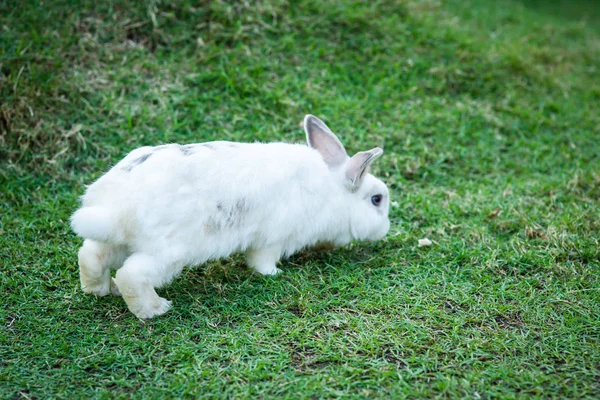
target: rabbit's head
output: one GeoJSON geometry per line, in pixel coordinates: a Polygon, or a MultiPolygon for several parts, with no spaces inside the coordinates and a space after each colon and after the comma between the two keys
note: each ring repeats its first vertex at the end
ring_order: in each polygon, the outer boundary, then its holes
{"type": "Polygon", "coordinates": [[[308,145],[318,151],[329,168],[330,172],[335,175],[338,182],[343,189],[349,214],[350,232],[353,239],[358,240],[377,240],[383,238],[387,233],[390,227],[388,215],[389,209],[389,193],[385,184],[368,172],[370,164],[376,159],[383,154],[383,150],[377,147],[367,151],[359,152],[350,158],[337,136],[318,118],[308,114],[304,120],[304,127],[307,137],[308,145]]]}

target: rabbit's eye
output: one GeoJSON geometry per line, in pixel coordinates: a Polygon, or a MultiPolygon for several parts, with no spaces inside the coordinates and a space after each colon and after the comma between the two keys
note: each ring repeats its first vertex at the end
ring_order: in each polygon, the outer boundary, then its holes
{"type": "Polygon", "coordinates": [[[380,205],[382,200],[382,195],[380,194],[378,194],[371,197],[371,201],[373,205],[378,206],[380,205]]]}

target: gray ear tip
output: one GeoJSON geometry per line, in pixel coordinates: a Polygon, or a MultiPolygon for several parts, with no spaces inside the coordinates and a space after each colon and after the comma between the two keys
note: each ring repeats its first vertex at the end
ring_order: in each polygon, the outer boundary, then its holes
{"type": "Polygon", "coordinates": [[[310,124],[316,124],[319,119],[313,115],[311,114],[306,114],[304,118],[304,126],[306,127],[310,124]]]}
{"type": "Polygon", "coordinates": [[[373,149],[374,154],[377,156],[378,156],[382,155],[384,151],[379,147],[377,147],[373,149]]]}
{"type": "Polygon", "coordinates": [[[314,118],[315,117],[310,114],[306,114],[303,121],[303,126],[306,131],[308,131],[309,124],[311,123],[312,118],[314,118]]]}

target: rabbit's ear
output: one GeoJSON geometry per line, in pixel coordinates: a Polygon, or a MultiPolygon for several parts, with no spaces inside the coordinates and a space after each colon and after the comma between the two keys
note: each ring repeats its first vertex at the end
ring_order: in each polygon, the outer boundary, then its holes
{"type": "Polygon", "coordinates": [[[355,188],[359,186],[371,163],[376,159],[383,154],[383,149],[377,147],[370,150],[357,153],[347,162],[345,171],[347,179],[350,181],[351,186],[355,188]]]}
{"type": "Polygon", "coordinates": [[[331,167],[339,166],[345,162],[348,158],[347,154],[342,144],[332,131],[327,127],[325,123],[318,118],[310,114],[305,116],[304,121],[304,128],[306,133],[308,145],[318,151],[322,156],[326,164],[331,167]]]}

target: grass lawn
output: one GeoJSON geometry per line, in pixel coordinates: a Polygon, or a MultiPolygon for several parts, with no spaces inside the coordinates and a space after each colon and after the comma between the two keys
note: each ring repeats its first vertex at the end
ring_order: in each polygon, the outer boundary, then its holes
{"type": "Polygon", "coordinates": [[[482,0],[324,1],[140,1],[0,0],[0,395],[2,399],[171,397],[274,398],[531,397],[582,398],[600,396],[600,4],[589,1],[482,0]],[[303,142],[304,136],[299,124],[307,112],[325,119],[352,153],[379,145],[386,150],[372,171],[388,184],[394,205],[391,209],[392,228],[386,240],[325,252],[302,252],[281,263],[282,276],[262,278],[245,269],[240,256],[191,269],[159,294],[174,301],[172,311],[147,323],[134,318],[121,298],[86,296],[80,290],[76,259],[81,240],[70,231],[68,220],[86,186],[134,147],[173,142],[187,143],[214,140],[303,142]],[[432,246],[418,247],[421,238],[430,238],[432,246]]]}

